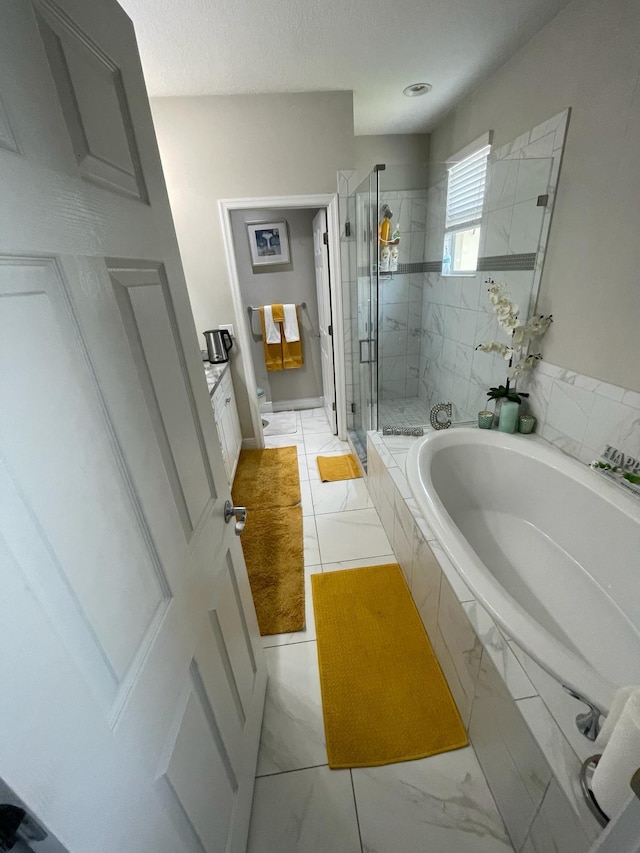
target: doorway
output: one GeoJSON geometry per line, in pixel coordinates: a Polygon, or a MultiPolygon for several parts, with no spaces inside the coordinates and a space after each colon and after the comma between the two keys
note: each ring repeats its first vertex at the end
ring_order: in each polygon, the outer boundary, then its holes
{"type": "Polygon", "coordinates": [[[269,420],[269,414],[289,409],[324,408],[331,413],[335,430],[341,438],[346,438],[346,394],[344,370],[344,345],[337,198],[334,194],[323,195],[221,200],[219,204],[228,270],[236,317],[236,339],[243,356],[241,369],[247,387],[254,435],[253,447],[264,447],[264,420],[269,420]],[[305,365],[298,370],[266,371],[260,310],[265,304],[296,304],[305,365]],[[289,260],[276,264],[257,264],[251,255],[250,228],[257,223],[283,223],[289,247],[289,260]],[[326,221],[320,252],[314,235],[314,219],[317,233],[318,217],[326,221]],[[322,252],[327,260],[323,270],[321,262],[322,252]]]}

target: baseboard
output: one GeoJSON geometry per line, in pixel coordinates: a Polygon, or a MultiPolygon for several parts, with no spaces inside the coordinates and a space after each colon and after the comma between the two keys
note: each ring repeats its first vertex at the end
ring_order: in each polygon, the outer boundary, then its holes
{"type": "Polygon", "coordinates": [[[274,402],[272,404],[274,412],[296,410],[300,410],[316,408],[321,408],[323,405],[323,398],[319,397],[314,398],[301,398],[290,400],[285,400],[274,402]]]}
{"type": "Polygon", "coordinates": [[[257,442],[255,438],[242,438],[242,449],[257,449],[257,442]]]}

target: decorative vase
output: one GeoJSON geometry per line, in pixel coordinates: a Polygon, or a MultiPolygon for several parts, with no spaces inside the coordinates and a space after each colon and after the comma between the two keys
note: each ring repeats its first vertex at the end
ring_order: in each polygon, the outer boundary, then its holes
{"type": "Polygon", "coordinates": [[[530,414],[524,414],[519,416],[519,432],[523,434],[529,434],[533,432],[535,425],[536,421],[535,417],[530,414]]]}
{"type": "Polygon", "coordinates": [[[492,425],[492,429],[497,429],[499,424],[500,415],[501,407],[503,403],[506,398],[500,397],[495,399],[493,420],[492,425]]]}
{"type": "Polygon", "coordinates": [[[493,424],[494,412],[486,410],[478,412],[478,427],[481,429],[491,429],[493,424]]]}
{"type": "Polygon", "coordinates": [[[504,398],[500,410],[498,430],[507,433],[515,433],[518,423],[519,403],[504,398]]]}

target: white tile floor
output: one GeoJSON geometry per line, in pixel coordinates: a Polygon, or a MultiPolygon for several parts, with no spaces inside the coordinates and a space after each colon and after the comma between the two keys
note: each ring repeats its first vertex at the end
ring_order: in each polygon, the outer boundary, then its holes
{"type": "Polygon", "coordinates": [[[315,573],[396,561],[363,479],[321,484],[315,456],[349,452],[348,444],[333,437],[322,410],[309,410],[297,413],[298,431],[295,435],[266,437],[267,446],[297,445],[304,518],[306,626],[300,633],[263,637],[269,679],[247,853],[486,853],[507,853],[512,849],[472,747],[426,759],[375,768],[333,771],[327,767],[310,578],[315,573]]]}
{"type": "Polygon", "coordinates": [[[411,398],[394,399],[378,399],[378,420],[380,429],[386,426],[424,426],[430,424],[430,408],[427,402],[415,397],[411,398]]]}

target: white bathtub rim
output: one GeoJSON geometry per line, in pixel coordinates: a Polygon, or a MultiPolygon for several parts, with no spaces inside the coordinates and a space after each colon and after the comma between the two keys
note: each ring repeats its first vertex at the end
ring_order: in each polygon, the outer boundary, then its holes
{"type": "MultiPolygon", "coordinates": [[[[429,446],[450,445],[466,440],[476,444],[486,444],[487,439],[479,429],[461,427],[450,433],[434,432],[412,446],[407,457],[406,474],[411,491],[435,536],[456,570],[475,597],[493,618],[497,625],[544,669],[559,681],[587,698],[606,713],[616,686],[600,674],[595,668],[563,646],[543,627],[534,621],[497,580],[491,576],[474,550],[464,537],[436,494],[429,477],[424,478],[420,463],[429,446]]],[[[575,460],[569,458],[539,437],[523,437],[491,432],[491,445],[524,452],[573,477],[590,490],[607,499],[626,514],[638,517],[634,499],[575,460]],[[521,444],[527,441],[526,450],[521,444]]]]}

